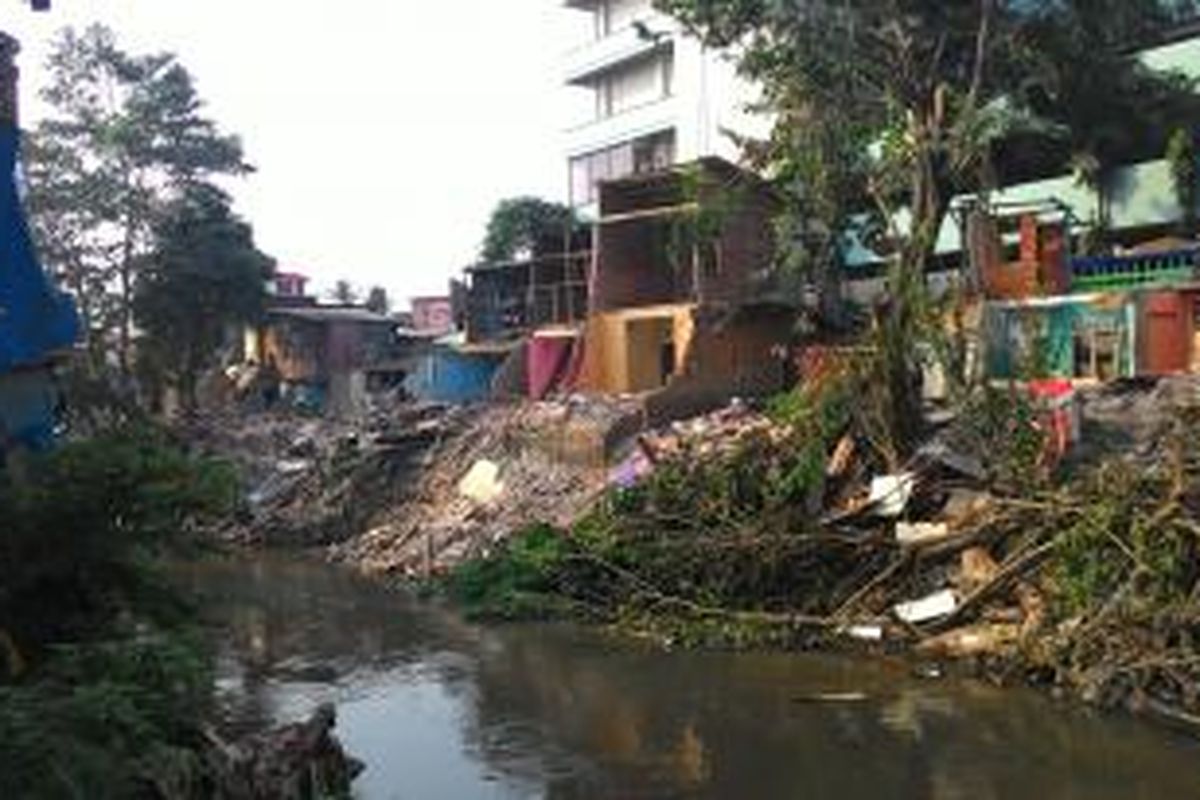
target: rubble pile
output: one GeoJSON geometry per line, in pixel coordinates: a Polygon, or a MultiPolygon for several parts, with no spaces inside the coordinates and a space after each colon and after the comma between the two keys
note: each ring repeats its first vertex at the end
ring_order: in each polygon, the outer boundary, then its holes
{"type": "Polygon", "coordinates": [[[484,553],[515,531],[539,522],[567,526],[603,493],[608,479],[604,466],[606,448],[615,448],[639,410],[638,405],[620,401],[592,401],[574,398],[565,401],[477,408],[461,430],[444,440],[431,454],[410,500],[392,507],[375,526],[360,537],[331,549],[331,557],[373,574],[425,575],[443,572],[467,558],[484,553]]]}
{"type": "Polygon", "coordinates": [[[1200,447],[1190,433],[1200,421],[1200,395],[1194,378],[1129,384],[1084,399],[1084,436],[1138,436],[1142,446],[1064,460],[1058,436],[1078,437],[1065,402],[1031,403],[1010,388],[996,390],[983,405],[963,409],[896,471],[873,451],[853,413],[806,430],[736,407],[639,437],[639,448],[611,476],[619,490],[569,528],[568,547],[549,570],[543,562],[513,562],[524,571],[520,591],[562,597],[590,619],[606,619],[679,642],[780,644],[910,652],[927,659],[964,661],[996,679],[1050,683],[1102,705],[1149,710],[1200,729],[1200,467],[1200,447]],[[1105,412],[1106,405],[1146,406],[1142,420],[1105,412]],[[820,443],[816,469],[808,457],[812,440],[820,443]],[[816,514],[803,501],[820,498],[816,514]]]}
{"type": "Polygon", "coordinates": [[[347,539],[365,530],[376,515],[405,499],[433,444],[457,425],[460,415],[437,406],[401,406],[388,415],[375,415],[368,423],[357,423],[285,413],[269,413],[210,415],[193,421],[184,434],[194,447],[226,457],[238,467],[245,489],[245,512],[222,533],[226,539],[234,543],[289,546],[317,546],[347,539]]]}

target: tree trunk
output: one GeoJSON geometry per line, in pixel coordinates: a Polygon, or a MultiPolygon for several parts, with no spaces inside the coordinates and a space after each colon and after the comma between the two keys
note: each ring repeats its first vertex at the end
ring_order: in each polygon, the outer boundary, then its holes
{"type": "Polygon", "coordinates": [[[128,228],[131,224],[127,216],[126,223],[127,227],[119,273],[121,304],[119,312],[119,323],[118,362],[123,378],[127,380],[131,377],[130,353],[131,345],[132,311],[132,270],[133,248],[132,233],[128,228]]]}
{"type": "Polygon", "coordinates": [[[909,235],[901,247],[899,258],[893,261],[890,283],[890,312],[885,329],[883,348],[890,403],[891,426],[896,452],[901,456],[908,453],[917,442],[923,425],[921,402],[921,363],[918,351],[920,329],[927,302],[926,270],[935,251],[938,234],[946,208],[948,183],[943,165],[939,163],[941,157],[928,135],[933,123],[916,132],[915,140],[918,144],[911,184],[910,202],[912,217],[909,235]]]}

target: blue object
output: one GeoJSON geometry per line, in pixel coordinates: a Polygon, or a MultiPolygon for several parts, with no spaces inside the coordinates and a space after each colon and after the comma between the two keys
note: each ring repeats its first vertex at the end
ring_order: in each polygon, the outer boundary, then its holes
{"type": "Polygon", "coordinates": [[[36,258],[15,183],[16,161],[20,139],[18,129],[3,125],[0,129],[0,375],[19,367],[42,363],[53,351],[71,346],[77,338],[79,325],[74,305],[69,297],[54,287],[36,258]]]}
{"type": "Polygon", "coordinates": [[[464,404],[486,400],[490,394],[492,378],[504,358],[504,354],[480,353],[467,353],[448,347],[439,347],[421,357],[412,373],[405,380],[405,389],[417,399],[434,402],[454,404],[464,404]]]}

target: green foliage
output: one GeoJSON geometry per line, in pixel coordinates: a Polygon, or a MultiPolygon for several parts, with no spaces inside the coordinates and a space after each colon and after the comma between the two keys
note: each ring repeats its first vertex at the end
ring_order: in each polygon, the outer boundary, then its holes
{"type": "Polygon", "coordinates": [[[21,683],[0,687],[0,796],[38,798],[124,798],[150,795],[151,786],[175,786],[175,797],[199,797],[202,766],[194,748],[198,744],[193,720],[208,707],[211,683],[209,661],[197,635],[177,635],[59,649],[45,667],[21,683]]]}
{"type": "Polygon", "coordinates": [[[547,239],[557,243],[555,247],[561,249],[579,230],[580,224],[571,209],[563,205],[532,197],[518,197],[502,200],[493,211],[488,223],[480,257],[484,262],[493,263],[512,261],[520,257],[535,254],[547,239]]]}
{"type": "Polygon", "coordinates": [[[998,487],[1021,495],[1046,484],[1049,475],[1044,465],[1047,452],[1047,432],[1042,429],[1038,413],[1026,395],[1015,387],[999,388],[988,385],[983,387],[966,401],[960,413],[961,424],[954,445],[957,451],[977,456],[987,473],[989,481],[998,487]]]}
{"type": "Polygon", "coordinates": [[[358,292],[348,280],[344,279],[340,279],[336,281],[334,286],[330,293],[331,298],[341,304],[348,305],[352,305],[357,303],[359,299],[358,292]]]}
{"type": "Polygon", "coordinates": [[[778,425],[744,431],[736,444],[717,452],[680,451],[657,463],[654,471],[632,488],[615,489],[566,533],[540,526],[522,533],[494,556],[462,565],[451,577],[452,595],[470,611],[508,618],[570,613],[655,631],[681,642],[742,646],[760,644],[786,633],[776,624],[751,616],[739,618],[723,612],[799,608],[820,601],[826,566],[851,564],[852,554],[836,544],[819,545],[811,507],[823,496],[826,449],[845,432],[851,410],[848,392],[840,385],[817,396],[794,393],[777,397],[771,408],[778,425]]]}
{"type": "Polygon", "coordinates": [[[1197,232],[1197,206],[1200,201],[1200,156],[1196,151],[1196,136],[1190,129],[1181,128],[1174,131],[1167,144],[1166,159],[1170,167],[1174,191],[1182,212],[1182,231],[1185,236],[1194,236],[1197,232]]]}
{"type": "Polygon", "coordinates": [[[145,265],[135,299],[136,320],[146,333],[143,358],[161,369],[168,381],[179,389],[187,408],[196,407],[196,384],[202,372],[213,365],[231,324],[251,322],[261,314],[265,299],[264,282],[273,268],[273,261],[255,249],[251,228],[233,214],[228,197],[214,186],[193,183],[172,206],[155,228],[156,244],[145,265]]]}
{"type": "Polygon", "coordinates": [[[374,286],[369,291],[365,304],[368,309],[379,314],[389,314],[391,306],[387,290],[380,286],[374,286]]]}
{"type": "MultiPolygon", "coordinates": [[[[794,263],[812,272],[824,294],[836,297],[838,260],[846,236],[860,226],[870,235],[872,247],[889,259],[889,302],[880,326],[881,376],[892,406],[888,419],[901,455],[915,443],[920,412],[916,375],[927,304],[925,278],[950,200],[956,192],[994,189],[1002,174],[1020,172],[1025,153],[1045,151],[1048,142],[1069,139],[1072,151],[1087,150],[1103,164],[1162,127],[1163,119],[1191,118],[1200,102],[1180,79],[1151,72],[1129,57],[1125,49],[1168,19],[1158,0],[1107,0],[962,2],[862,0],[834,4],[820,0],[657,0],[657,4],[713,46],[734,48],[742,72],[762,87],[764,108],[775,115],[771,139],[757,146],[758,163],[775,171],[790,202],[784,222],[785,246],[804,248],[794,263]]],[[[1066,166],[1062,153],[1052,170],[1066,166]]]]}
{"type": "Polygon", "coordinates": [[[563,532],[546,525],[535,525],[515,534],[496,552],[486,557],[465,563],[451,575],[449,587],[452,596],[472,617],[499,619],[543,619],[558,616],[564,609],[564,601],[554,595],[556,578],[571,547],[563,532]]]}
{"type": "Polygon", "coordinates": [[[191,185],[219,175],[238,175],[249,171],[238,138],[224,134],[205,114],[192,77],[172,54],[133,55],[120,48],[112,31],[98,24],[80,32],[67,27],[58,38],[47,63],[48,83],[42,94],[50,111],[30,135],[26,157],[31,221],[43,256],[78,302],[95,366],[103,366],[106,346],[115,339],[120,365],[129,370],[134,298],[155,239],[155,227],[163,211],[191,185]]]}
{"type": "Polygon", "coordinates": [[[1194,531],[1186,524],[1174,524],[1173,511],[1171,466],[1145,470],[1125,462],[1114,461],[1104,464],[1069,488],[1080,510],[1062,536],[1049,572],[1049,584],[1061,618],[1091,612],[1121,594],[1125,611],[1135,613],[1155,613],[1184,602],[1195,584],[1197,545],[1194,531]]]}
{"type": "Polygon", "coordinates": [[[235,476],[227,464],[191,457],[155,429],[129,429],[66,445],[57,451],[11,463],[0,477],[0,517],[7,521],[0,542],[0,563],[5,564],[0,598],[0,796],[46,798],[167,796],[180,798],[205,796],[197,721],[207,710],[212,684],[211,661],[199,635],[191,629],[192,609],[159,577],[154,560],[192,524],[231,513],[238,496],[235,476]]]}
{"type": "Polygon", "coordinates": [[[0,630],[8,633],[28,658],[52,643],[108,636],[137,610],[161,622],[178,617],[179,605],[145,565],[146,559],[176,538],[194,521],[230,514],[237,501],[237,479],[229,465],[190,457],[152,430],[124,431],[69,445],[25,464],[23,476],[0,474],[0,518],[6,519],[5,534],[0,540],[0,563],[7,565],[0,591],[0,630]]]}

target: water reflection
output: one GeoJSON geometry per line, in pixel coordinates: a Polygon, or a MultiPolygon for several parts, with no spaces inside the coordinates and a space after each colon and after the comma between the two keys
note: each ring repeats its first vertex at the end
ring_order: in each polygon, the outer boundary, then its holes
{"type": "Polygon", "coordinates": [[[1196,745],[1127,719],[1105,719],[1022,692],[999,692],[972,683],[913,681],[901,666],[805,656],[669,653],[604,639],[593,632],[557,627],[478,628],[324,565],[263,560],[194,564],[183,573],[208,599],[208,606],[226,631],[221,661],[222,687],[231,722],[244,727],[299,717],[325,698],[339,702],[341,737],[370,767],[358,786],[362,798],[589,797],[840,798],[1155,798],[1200,796],[1196,745]]]}

